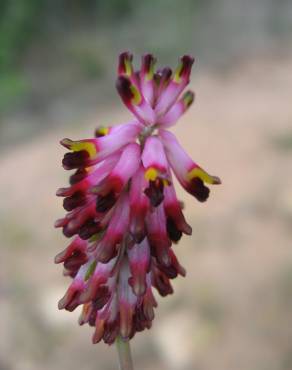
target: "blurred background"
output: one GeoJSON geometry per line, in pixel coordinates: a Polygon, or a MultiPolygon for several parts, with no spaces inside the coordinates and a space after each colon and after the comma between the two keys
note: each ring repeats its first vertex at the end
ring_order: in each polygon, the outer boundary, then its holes
{"type": "Polygon", "coordinates": [[[195,55],[197,61],[192,76],[192,86],[197,96],[196,103],[174,129],[179,139],[195,160],[212,173],[222,178],[223,186],[214,188],[208,202],[202,205],[180,191],[180,197],[186,203],[186,216],[193,229],[193,237],[184,237],[175,250],[188,273],[186,278],[175,281],[175,295],[160,300],[153,329],[137,335],[132,343],[136,369],[185,370],[292,370],[292,364],[292,110],[292,2],[288,0],[123,0],[0,0],[0,226],[1,238],[0,285],[0,370],[100,369],[108,370],[117,368],[114,347],[91,344],[92,329],[77,325],[78,312],[70,313],[57,310],[57,302],[62,296],[69,282],[53,262],[54,255],[65,247],[67,242],[60,232],[53,229],[54,220],[63,215],[61,200],[55,197],[55,189],[66,184],[68,175],[61,167],[63,151],[58,142],[62,137],[89,138],[96,126],[123,122],[129,115],[115,92],[116,62],[119,51],[130,50],[135,53],[137,64],[142,53],[151,52],[157,56],[160,64],[175,67],[178,56],[187,53],[195,55]]]}

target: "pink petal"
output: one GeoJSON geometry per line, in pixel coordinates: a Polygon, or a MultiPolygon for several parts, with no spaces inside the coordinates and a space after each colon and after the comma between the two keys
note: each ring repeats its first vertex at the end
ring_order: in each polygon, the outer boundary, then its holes
{"type": "Polygon", "coordinates": [[[121,245],[123,237],[126,232],[129,225],[129,201],[127,193],[123,193],[120,197],[117,203],[112,216],[108,227],[104,236],[97,246],[95,253],[96,258],[102,263],[106,263],[115,256],[116,256],[121,245]]]}
{"type": "Polygon", "coordinates": [[[154,209],[151,213],[149,212],[146,219],[147,230],[148,232],[147,236],[151,249],[151,254],[155,256],[160,263],[167,266],[170,262],[168,251],[171,245],[171,242],[168,237],[166,227],[166,219],[164,209],[162,204],[154,209]]]}
{"type": "Polygon", "coordinates": [[[91,189],[95,193],[105,196],[111,192],[118,195],[126,185],[131,177],[136,173],[139,167],[141,159],[140,146],[135,143],[131,143],[126,146],[123,151],[120,157],[118,162],[112,170],[108,177],[105,178],[102,182],[91,189]]]}
{"type": "Polygon", "coordinates": [[[119,76],[116,82],[116,87],[124,103],[131,112],[137,117],[139,121],[145,124],[145,125],[154,124],[156,120],[156,115],[154,111],[150,105],[145,99],[143,95],[138,86],[132,83],[128,77],[124,76],[119,76]]]}
{"type": "Polygon", "coordinates": [[[204,182],[210,184],[220,184],[221,182],[219,178],[215,176],[210,175],[194,162],[182,148],[173,134],[165,130],[160,130],[159,133],[163,143],[166,150],[166,154],[170,164],[176,176],[181,184],[185,189],[187,191],[194,196],[201,202],[206,201],[209,195],[209,190],[204,184],[204,182]]]}
{"type": "Polygon", "coordinates": [[[163,203],[167,220],[167,230],[171,240],[176,241],[180,240],[180,235],[182,232],[188,235],[191,235],[192,229],[187,223],[182,212],[181,205],[176,196],[175,190],[173,185],[169,185],[171,186],[166,187],[164,193],[165,197],[164,198],[164,203],[163,203]]]}
{"type": "Polygon", "coordinates": [[[138,243],[142,241],[145,236],[145,218],[147,213],[149,209],[149,200],[144,193],[145,188],[147,187],[147,183],[144,174],[144,169],[142,165],[132,178],[129,196],[130,208],[130,233],[134,240],[138,243]]]}
{"type": "Polygon", "coordinates": [[[193,102],[194,98],[194,93],[190,91],[187,91],[182,97],[181,99],[174,104],[166,114],[159,119],[159,125],[164,128],[173,126],[182,115],[183,115],[193,102]]]}
{"type": "Polygon", "coordinates": [[[70,169],[82,167],[89,167],[103,160],[108,156],[119,150],[128,143],[135,140],[141,130],[141,126],[135,122],[126,125],[108,135],[94,139],[86,139],[77,141],[73,141],[69,139],[63,139],[61,142],[62,145],[73,151],[73,153],[66,153],[63,160],[63,165],[65,169],[70,169]]]}
{"type": "Polygon", "coordinates": [[[119,279],[118,292],[120,312],[120,333],[123,339],[129,339],[132,331],[133,325],[133,317],[135,306],[137,302],[137,298],[134,294],[129,284],[130,272],[128,262],[126,259],[123,262],[119,275],[119,279]]]}
{"type": "Polygon", "coordinates": [[[168,174],[168,163],[165,154],[163,146],[161,142],[157,136],[150,136],[146,140],[142,155],[142,162],[145,169],[145,177],[149,182],[149,187],[145,190],[145,194],[149,197],[151,204],[156,207],[163,201],[163,193],[164,187],[169,185],[170,182],[168,174]]]}
{"type": "Polygon", "coordinates": [[[154,66],[156,62],[156,59],[151,54],[147,54],[142,56],[142,59],[140,75],[140,83],[141,91],[144,97],[149,104],[153,107],[154,101],[154,90],[155,86],[154,77],[154,66]]]}
{"type": "Polygon", "coordinates": [[[150,248],[146,238],[139,244],[135,244],[132,248],[128,250],[129,263],[132,276],[130,281],[133,291],[136,296],[142,296],[145,294],[147,286],[146,283],[146,274],[149,270],[150,258],[150,248]]]}
{"type": "Polygon", "coordinates": [[[168,110],[175,102],[180,94],[189,82],[189,79],[193,62],[195,60],[191,57],[186,55],[182,57],[180,62],[176,70],[172,79],[164,91],[163,90],[158,100],[158,102],[155,108],[156,114],[161,115],[168,111],[168,110]]]}

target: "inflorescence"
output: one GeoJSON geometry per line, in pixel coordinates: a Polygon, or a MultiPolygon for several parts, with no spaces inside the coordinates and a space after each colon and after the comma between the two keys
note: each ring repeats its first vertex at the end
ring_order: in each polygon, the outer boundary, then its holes
{"type": "Polygon", "coordinates": [[[185,271],[176,258],[172,246],[180,240],[182,234],[190,235],[192,230],[185,220],[182,210],[182,204],[177,198],[172,178],[174,174],[183,188],[202,203],[209,197],[209,189],[205,184],[220,184],[220,178],[210,175],[194,162],[182,148],[174,135],[168,130],[190,106],[195,98],[192,91],[183,92],[188,82],[194,58],[184,55],[174,73],[168,67],[155,71],[155,59],[151,54],[143,55],[140,71],[134,71],[131,53],[123,52],[119,58],[116,88],[123,102],[134,116],[130,122],[110,127],[97,127],[94,138],[75,141],[64,139],[60,143],[70,151],[64,155],[63,166],[66,170],[76,170],[70,177],[70,186],[57,190],[57,195],[64,197],[63,206],[68,213],[56,223],[55,227],[61,227],[65,236],[72,239],[68,247],[56,256],[55,262],[64,264],[64,274],[73,279],[65,295],[59,302],[59,308],[73,311],[78,305],[83,305],[79,323],[95,327],[93,342],[97,343],[101,340],[111,345],[119,335],[126,340],[132,338],[136,332],[151,327],[154,316],[154,309],[157,305],[152,288],[156,288],[160,295],[165,296],[173,292],[170,280],[180,275],[185,277],[185,271]]]}

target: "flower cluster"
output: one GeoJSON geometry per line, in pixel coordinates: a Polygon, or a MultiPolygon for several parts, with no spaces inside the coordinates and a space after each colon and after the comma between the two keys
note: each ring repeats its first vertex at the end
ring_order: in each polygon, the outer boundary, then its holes
{"type": "Polygon", "coordinates": [[[191,90],[181,94],[189,81],[193,58],[187,55],[182,57],[175,71],[165,68],[155,71],[155,59],[151,54],[143,55],[140,71],[134,71],[131,53],[123,52],[119,58],[116,88],[123,102],[133,114],[133,121],[120,125],[96,128],[95,138],[73,141],[65,138],[60,143],[71,151],[63,157],[63,168],[76,171],[70,176],[70,186],[57,190],[57,195],[64,197],[63,206],[68,213],[56,223],[56,227],[61,227],[65,236],[73,239],[67,248],[55,257],[55,263],[64,263],[64,274],[73,279],[65,295],[59,302],[59,308],[73,311],[79,304],[84,306],[78,323],[94,326],[93,343],[103,340],[111,345],[119,334],[125,340],[132,338],[135,333],[151,326],[157,304],[152,291],[153,286],[163,297],[173,292],[170,280],[186,273],[179,263],[171,246],[179,241],[183,233],[189,235],[193,231],[184,218],[181,202],[177,199],[172,177],[174,173],[182,187],[199,201],[204,203],[210,194],[206,184],[220,184],[219,178],[210,175],[194,162],[182,148],[174,135],[168,130],[189,107],[195,97],[191,90]]]}

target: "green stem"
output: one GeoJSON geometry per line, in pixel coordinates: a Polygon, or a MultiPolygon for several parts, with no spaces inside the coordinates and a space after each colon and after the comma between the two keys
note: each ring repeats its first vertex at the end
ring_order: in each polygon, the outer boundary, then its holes
{"type": "Polygon", "coordinates": [[[131,354],[130,345],[128,340],[124,340],[119,336],[116,341],[117,351],[118,349],[119,361],[119,366],[120,370],[134,370],[133,368],[133,364],[131,354]]]}

